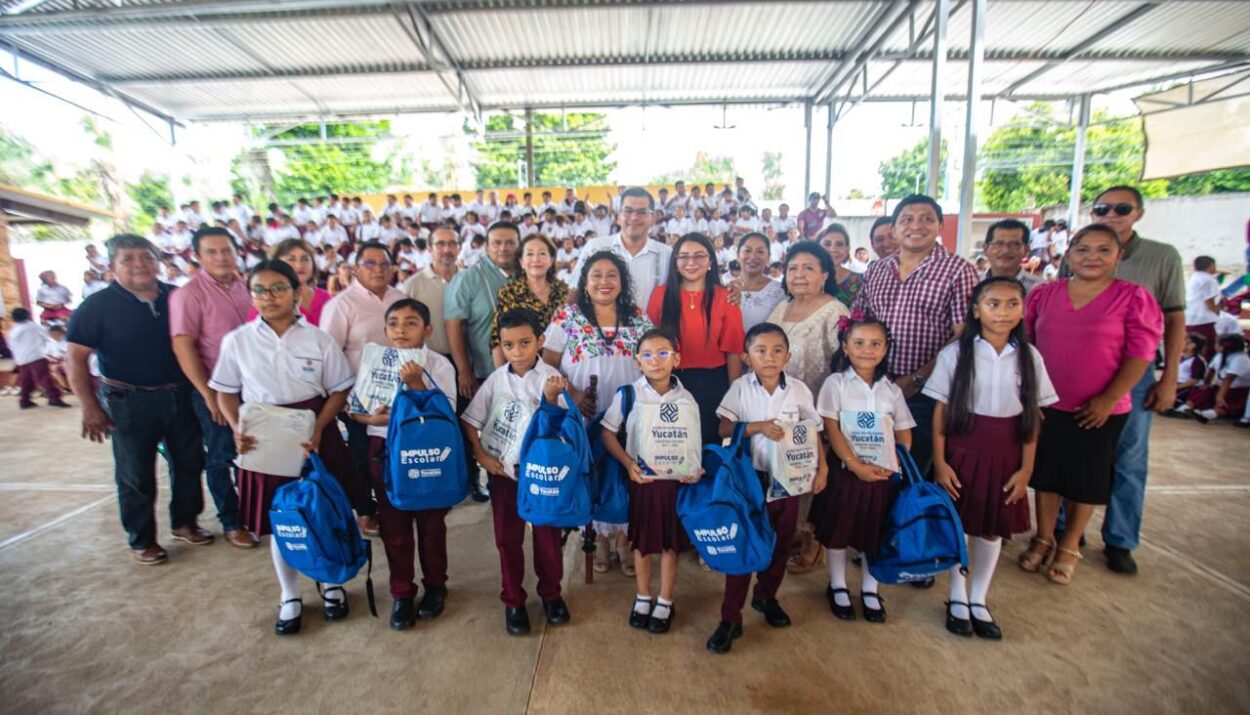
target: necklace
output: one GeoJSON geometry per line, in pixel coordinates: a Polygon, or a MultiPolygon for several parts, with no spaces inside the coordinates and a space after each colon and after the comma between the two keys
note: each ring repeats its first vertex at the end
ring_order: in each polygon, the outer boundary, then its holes
{"type": "Polygon", "coordinates": [[[694,311],[697,307],[697,294],[692,292],[693,293],[689,293],[689,309],[694,311]]]}

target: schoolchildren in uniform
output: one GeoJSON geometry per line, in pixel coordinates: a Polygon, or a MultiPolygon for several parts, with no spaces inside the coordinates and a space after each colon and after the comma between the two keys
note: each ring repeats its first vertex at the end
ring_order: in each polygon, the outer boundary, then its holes
{"type": "Polygon", "coordinates": [[[660,635],[669,631],[675,612],[673,600],[679,553],[689,550],[690,543],[676,513],[678,483],[694,483],[699,477],[698,461],[702,444],[698,404],[672,373],[681,361],[674,336],[660,329],[650,329],[640,337],[635,355],[643,375],[632,384],[634,399],[629,415],[624,415],[622,391],[616,391],[602,420],[602,439],[607,452],[625,468],[630,480],[630,507],[628,537],[633,549],[637,595],[628,620],[630,626],[660,635]],[[652,555],[660,554],[660,585],[658,599],[651,598],[652,555]],[[669,434],[659,446],[654,430],[661,428],[669,434]],[[657,463],[686,464],[687,468],[658,467],[657,463]],[[646,461],[657,449],[664,449],[664,455],[646,461]],[[674,432],[682,431],[684,438],[674,432]]]}
{"type": "MultiPolygon", "coordinates": [[[[369,466],[372,486],[377,499],[380,531],[390,571],[390,591],[394,602],[390,623],[391,629],[402,630],[412,627],[417,617],[426,620],[438,617],[444,611],[448,565],[445,516],[450,509],[403,510],[393,506],[387,497],[383,476],[387,454],[386,440],[390,409],[385,407],[374,415],[351,414],[353,419],[365,425],[369,440],[369,466]],[[413,606],[418,589],[414,581],[414,551],[420,561],[425,593],[419,605],[413,606]],[[416,526],[416,540],[413,531],[414,521],[416,526]]],[[[414,360],[400,366],[400,377],[406,389],[419,390],[438,389],[445,393],[453,409],[456,402],[455,368],[447,358],[425,347],[425,341],[433,331],[429,308],[423,303],[410,298],[396,301],[384,313],[387,339],[391,348],[421,351],[424,369],[414,360]]]]}
{"type": "MultiPolygon", "coordinates": [[[[311,438],[301,445],[305,452],[317,451],[333,474],[350,474],[351,459],[334,420],[343,408],[355,377],[344,354],[328,334],[305,321],[298,312],[300,280],[288,263],[269,259],[257,265],[249,274],[248,283],[260,320],[248,322],[224,336],[219,356],[208,385],[218,393],[218,404],[233,432],[238,453],[242,455],[258,448],[258,437],[244,433],[240,418],[240,403],[258,403],[314,412],[317,416],[311,438]]],[[[271,533],[269,510],[276,489],[296,478],[239,469],[238,476],[239,503],[244,527],[259,537],[271,533]]],[[[294,634],[300,630],[302,610],[298,572],[286,563],[276,541],[271,539],[271,555],[281,590],[281,603],[275,631],[278,635],[294,634]]],[[[333,622],[347,617],[349,610],[346,592],[340,584],[327,584],[323,594],[325,619],[333,622]]]]}
{"type": "Polygon", "coordinates": [[[1203,386],[1208,370],[1208,363],[1205,357],[1207,344],[1207,339],[1203,336],[1196,333],[1187,333],[1178,372],[1176,398],[1173,409],[1166,413],[1167,416],[1184,416],[1190,409],[1186,403],[1193,388],[1203,386]]]}
{"type": "MultiPolygon", "coordinates": [[[[523,580],[525,567],[523,548],[525,525],[518,514],[517,487],[519,448],[530,418],[539,407],[542,398],[569,408],[560,395],[567,384],[559,372],[539,358],[543,344],[542,329],[537,315],[525,309],[509,310],[499,317],[499,340],[506,364],[495,370],[482,384],[461,417],[466,437],[477,461],[488,471],[496,544],[500,557],[502,577],[501,599],[505,606],[505,626],[510,635],[524,635],[530,631],[523,580]]],[[[549,625],[562,625],[570,620],[570,613],[561,595],[563,569],[560,528],[535,525],[532,529],[534,566],[538,579],[537,589],[549,625]]]]}
{"type": "MultiPolygon", "coordinates": [[[[742,360],[751,370],[733,382],[716,412],[720,419],[720,436],[731,437],[738,422],[745,424],[745,437],[749,438],[753,465],[770,499],[766,505],[770,522],[776,534],[776,543],[770,564],[765,571],[756,574],[756,585],[751,603],[753,609],[762,613],[768,626],[779,628],[789,626],[792,621],[777,600],[777,593],[785,575],[789,547],[797,525],[800,495],[791,495],[773,499],[772,457],[780,442],[795,425],[803,424],[817,432],[823,429],[810,389],[800,381],[785,376],[784,369],[791,356],[788,338],[780,325],[764,322],[746,332],[742,360]]],[[[719,625],[705,645],[713,654],[731,651],[733,640],[743,635],[741,610],[745,604],[751,575],[727,576],[719,625]]],[[[811,488],[815,494],[824,490],[827,477],[827,465],[822,446],[817,449],[818,467],[811,488]]]]}
{"type": "Polygon", "coordinates": [[[50,371],[46,348],[47,337],[42,326],[32,320],[29,310],[23,307],[16,307],[10,313],[13,325],[8,334],[8,343],[19,373],[20,395],[20,409],[27,409],[36,407],[33,397],[36,388],[42,389],[50,406],[66,408],[71,406],[63,401],[61,391],[57,386],[50,371]]]}
{"type": "Polygon", "coordinates": [[[1250,356],[1247,357],[1245,339],[1239,335],[1224,335],[1218,339],[1218,353],[1211,362],[1208,377],[1209,384],[1195,388],[1187,399],[1188,411],[1202,424],[1221,417],[1237,417],[1245,410],[1250,389],[1250,356]]]}
{"type": "Polygon", "coordinates": [[[817,541],[826,548],[830,579],[826,594],[833,616],[845,621],[856,618],[846,580],[847,548],[853,546],[863,557],[861,568],[861,604],[865,621],[883,624],[886,614],[878,583],[869,570],[869,561],[877,555],[882,524],[896,494],[889,478],[899,469],[893,444],[911,448],[911,429],[916,426],[901,390],[885,375],[891,341],[885,324],[873,318],[855,320],[847,318],[839,322],[840,349],[836,354],[832,373],[824,382],[817,401],[818,412],[825,421],[825,433],[839,462],[832,468],[828,493],[813,503],[811,519],[817,541]],[[873,440],[854,439],[871,429],[873,440]],[[872,419],[859,419],[864,414],[872,414],[872,419]]]}
{"type": "Polygon", "coordinates": [[[1027,490],[1034,466],[1041,408],[1059,401],[1039,352],[1027,342],[1023,330],[1025,287],[1013,277],[991,277],[974,287],[961,339],[941,350],[923,392],[936,400],[934,419],[934,481],[945,489],[955,502],[969,545],[972,569],[970,592],[965,571],[958,565],[951,568],[945,628],[953,634],[999,640],[1003,635],[987,607],[987,595],[1004,539],[1031,529],[1027,490]]]}

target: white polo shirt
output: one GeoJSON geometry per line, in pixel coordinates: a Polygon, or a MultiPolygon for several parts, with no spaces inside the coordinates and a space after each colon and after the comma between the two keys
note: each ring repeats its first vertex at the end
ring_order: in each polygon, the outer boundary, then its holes
{"type": "Polygon", "coordinates": [[[864,382],[852,368],[843,372],[831,374],[824,382],[817,400],[817,411],[822,417],[838,421],[842,411],[874,412],[892,416],[895,431],[914,428],[917,424],[911,414],[902,391],[892,381],[884,377],[878,380],[871,386],[864,382]]]}
{"type": "Polygon", "coordinates": [[[295,403],[349,389],[354,383],[354,373],[345,355],[329,334],[299,318],[281,337],[262,319],[253,320],[228,333],[223,339],[218,360],[208,384],[212,389],[229,394],[241,394],[243,402],[282,405],[295,403]]]}
{"type": "MultiPolygon", "coordinates": [[[[737,379],[731,384],[716,411],[717,416],[735,422],[749,422],[769,420],[778,420],[791,423],[807,420],[816,420],[818,432],[824,430],[810,389],[800,380],[781,375],[779,384],[771,394],[762,386],[757,375],[752,371],[737,379]]],[[[770,450],[765,449],[762,441],[768,438],[758,435],[750,439],[753,466],[758,471],[769,472],[770,450]]]]}
{"type": "Polygon", "coordinates": [[[19,366],[30,364],[46,357],[44,349],[46,335],[42,327],[31,319],[25,322],[14,324],[6,337],[15,362],[19,366]]]}
{"type": "Polygon", "coordinates": [[[322,246],[336,249],[348,240],[346,229],[342,226],[332,228],[326,225],[319,233],[318,241],[322,246]]]}
{"type": "MultiPolygon", "coordinates": [[[[511,365],[506,363],[493,371],[481,385],[470,403],[461,416],[462,421],[477,430],[483,430],[498,402],[505,399],[523,403],[532,411],[537,411],[542,400],[543,388],[547,379],[553,376],[560,376],[560,372],[539,358],[535,367],[522,376],[517,376],[512,370],[511,365]]],[[[506,476],[516,478],[515,465],[504,464],[506,476]]],[[[561,396],[558,401],[561,406],[569,408],[561,396]]]]}
{"type": "MultiPolygon", "coordinates": [[[[1014,344],[1008,343],[1000,355],[987,341],[978,336],[974,338],[974,379],[972,387],[973,414],[999,418],[1015,417],[1024,411],[1019,395],[1020,378],[1018,352],[1014,344]]],[[[940,351],[935,362],[934,370],[926,382],[923,393],[939,401],[949,405],[955,370],[960,351],[959,343],[951,343],[940,351]]],[[[1038,406],[1043,407],[1053,404],[1059,400],[1040,355],[1035,348],[1029,346],[1036,377],[1038,406]]]]}
{"type": "Polygon", "coordinates": [[[625,260],[629,271],[636,304],[645,309],[655,289],[666,283],[672,251],[671,247],[658,241],[648,240],[636,255],[629,252],[618,233],[611,236],[598,237],[586,244],[582,249],[578,264],[573,271],[574,276],[580,276],[586,260],[599,251],[608,250],[625,260]]]}
{"type": "MultiPolygon", "coordinates": [[[[457,386],[454,366],[446,357],[430,349],[423,347],[424,358],[423,375],[422,381],[426,389],[438,389],[446,395],[454,411],[457,399],[457,386]]],[[[368,425],[366,431],[369,436],[386,437],[388,428],[386,425],[368,425]]]]}
{"type": "Polygon", "coordinates": [[[1186,287],[1186,301],[1185,320],[1187,325],[1198,325],[1215,324],[1219,314],[1210,310],[1206,303],[1207,300],[1216,299],[1218,304],[1218,298],[1221,294],[1220,285],[1215,276],[1205,272],[1195,272],[1188,281],[1186,287]]]}

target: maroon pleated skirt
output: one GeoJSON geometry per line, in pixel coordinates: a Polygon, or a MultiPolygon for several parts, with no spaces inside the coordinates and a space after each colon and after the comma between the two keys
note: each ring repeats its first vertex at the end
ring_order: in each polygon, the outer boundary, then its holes
{"type": "MultiPolygon", "coordinates": [[[[1193,388],[1188,395],[1188,400],[1195,409],[1214,409],[1216,405],[1216,400],[1218,393],[1218,386],[1203,386],[1193,388]]],[[[1250,388],[1231,388],[1227,391],[1225,416],[1240,417],[1245,409],[1250,388]]]]}
{"type": "MultiPolygon", "coordinates": [[[[279,487],[298,478],[286,477],[239,469],[237,477],[241,520],[244,527],[257,536],[271,534],[269,512],[274,494],[279,487]]],[[[348,451],[335,422],[331,422],[322,432],[318,452],[328,468],[347,489],[346,480],[353,479],[355,474],[348,451]]],[[[317,413],[324,404],[325,398],[319,397],[308,400],[280,406],[292,409],[306,409],[317,413]]]]}
{"type": "Polygon", "coordinates": [[[644,555],[657,554],[669,549],[679,553],[689,550],[691,545],[677,515],[676,505],[679,482],[674,480],[658,480],[648,484],[630,483],[630,520],[628,526],[628,538],[633,548],[644,555]]]}
{"type": "Polygon", "coordinates": [[[1017,433],[1020,417],[1000,418],[976,415],[969,433],[962,436],[949,435],[947,441],[946,458],[960,482],[959,497],[955,502],[966,534],[987,538],[1000,537],[1007,538],[1030,531],[1031,525],[1030,514],[1027,497],[1007,506],[1003,487],[1022,464],[1022,448],[1017,433]]]}
{"type": "Polygon", "coordinates": [[[835,457],[826,490],[814,500],[810,520],[813,524],[815,538],[826,548],[841,549],[852,547],[871,558],[875,557],[880,541],[882,525],[897,493],[897,488],[892,481],[866,482],[858,478],[835,457]]]}

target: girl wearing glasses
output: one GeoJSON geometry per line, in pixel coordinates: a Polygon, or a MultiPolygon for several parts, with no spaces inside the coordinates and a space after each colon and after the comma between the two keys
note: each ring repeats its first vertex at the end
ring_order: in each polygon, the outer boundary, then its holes
{"type": "MultiPolygon", "coordinates": [[[[261,319],[246,323],[226,335],[209,384],[218,394],[218,404],[232,430],[239,455],[258,449],[258,437],[246,433],[240,419],[241,403],[258,403],[314,412],[316,416],[312,437],[301,444],[293,434],[283,449],[318,452],[333,474],[354,474],[350,457],[334,420],[343,407],[355,379],[346,357],[329,334],[309,324],[297,311],[301,280],[286,262],[270,259],[257,265],[249,274],[248,283],[254,305],[261,319]]],[[[276,488],[296,478],[240,469],[237,476],[243,527],[260,537],[271,533],[269,510],[276,488]]],[[[272,538],[271,555],[281,589],[280,608],[275,628],[277,635],[293,634],[300,630],[302,606],[298,573],[286,563],[272,538]]],[[[329,621],[341,620],[349,614],[346,594],[341,585],[327,584],[324,593],[324,616],[329,621]]]]}
{"type": "MultiPolygon", "coordinates": [[[[298,291],[298,308],[303,317],[313,326],[319,326],[322,310],[332,297],[330,292],[317,286],[318,276],[315,251],[308,243],[301,239],[286,239],[275,246],[271,253],[271,258],[287,263],[293,269],[300,281],[300,287],[298,291]]],[[[254,306],[249,313],[248,320],[254,320],[259,314],[254,306]]]]}
{"type": "Polygon", "coordinates": [[[666,283],[652,293],[647,310],[651,322],[677,336],[683,364],[674,372],[684,387],[692,393],[699,406],[703,444],[719,444],[717,409],[731,382],[742,374],[741,354],[745,334],[740,307],[729,303],[729,291],[720,285],[720,270],[711,241],[700,233],[687,233],[674,244],[666,283]]]}

